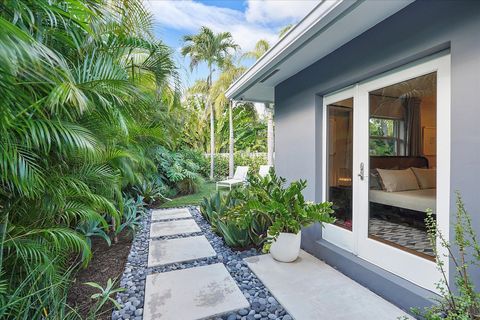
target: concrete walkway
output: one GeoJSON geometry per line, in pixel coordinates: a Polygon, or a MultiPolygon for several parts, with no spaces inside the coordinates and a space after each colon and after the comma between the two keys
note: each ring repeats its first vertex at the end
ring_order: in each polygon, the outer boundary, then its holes
{"type": "Polygon", "coordinates": [[[157,266],[190,261],[209,257],[216,256],[216,253],[208,241],[204,236],[194,236],[190,237],[164,240],[151,240],[149,246],[148,267],[152,267],[157,266]]]}
{"type": "MultiPolygon", "coordinates": [[[[248,302],[230,274],[221,262],[209,265],[146,275],[143,320],[188,320],[207,319],[233,311],[249,307],[248,302]]],[[[216,253],[205,236],[188,236],[188,234],[201,232],[200,228],[190,214],[187,209],[171,209],[167,210],[153,210],[152,215],[152,221],[160,221],[151,223],[148,262],[148,267],[152,267],[175,263],[180,263],[215,256],[216,253]],[[166,236],[170,237],[167,239],[154,239],[166,236]],[[178,236],[172,240],[171,236],[178,236]]]]}
{"type": "Polygon", "coordinates": [[[341,320],[386,320],[390,319],[394,320],[404,316],[411,319],[406,313],[369,290],[306,252],[301,251],[300,257],[293,263],[283,263],[275,261],[269,254],[247,258],[245,260],[250,268],[269,290],[276,299],[281,303],[291,316],[298,320],[313,320],[318,319],[341,320]]]}
{"type": "Polygon", "coordinates": [[[151,222],[150,237],[160,237],[176,235],[194,233],[202,231],[193,219],[185,219],[183,220],[171,221],[151,222]]]}
{"type": "Polygon", "coordinates": [[[395,320],[402,316],[409,318],[407,314],[393,305],[331,267],[302,250],[299,258],[294,263],[281,263],[272,259],[270,255],[241,256],[241,252],[233,252],[223,244],[222,239],[213,237],[208,223],[202,220],[198,211],[193,211],[194,217],[188,209],[169,209],[167,210],[154,210],[151,216],[150,233],[145,234],[144,243],[149,243],[148,254],[145,252],[146,277],[144,281],[143,320],[196,320],[203,319],[244,320],[265,319],[327,320],[395,320]]]}
{"type": "Polygon", "coordinates": [[[173,209],[155,210],[152,213],[152,221],[177,219],[186,218],[192,218],[192,216],[187,208],[171,208],[173,209]]]}

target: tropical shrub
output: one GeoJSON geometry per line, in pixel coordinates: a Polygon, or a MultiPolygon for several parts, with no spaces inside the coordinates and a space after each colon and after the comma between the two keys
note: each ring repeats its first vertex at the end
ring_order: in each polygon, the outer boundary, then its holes
{"type": "MultiPolygon", "coordinates": [[[[253,154],[245,152],[236,152],[234,156],[234,160],[235,166],[249,166],[249,173],[258,173],[260,166],[267,164],[266,154],[264,153],[253,154]]],[[[228,154],[216,154],[214,158],[215,158],[215,179],[220,180],[228,177],[229,173],[229,161],[228,154]]],[[[209,170],[209,163],[206,163],[202,169],[202,171],[209,170]]],[[[207,157],[209,158],[209,154],[207,157]]]]}
{"type": "Polygon", "coordinates": [[[240,150],[246,153],[255,152],[266,152],[267,144],[267,126],[265,120],[260,120],[253,104],[245,103],[236,107],[234,113],[234,125],[235,147],[240,150]]]}
{"type": "Polygon", "coordinates": [[[442,273],[442,279],[437,283],[437,287],[442,297],[437,300],[435,305],[424,310],[414,309],[415,313],[425,319],[430,320],[439,320],[443,319],[452,320],[475,320],[480,319],[480,293],[475,290],[473,280],[469,274],[472,269],[480,267],[480,243],[478,239],[470,217],[465,208],[461,197],[457,192],[456,209],[456,217],[454,225],[455,235],[453,242],[449,242],[438,228],[434,217],[431,211],[427,214],[426,223],[430,241],[435,252],[437,268],[442,273]],[[455,284],[456,288],[446,280],[450,277],[446,272],[443,257],[448,261],[453,261],[456,273],[455,280],[455,284]],[[446,249],[448,253],[444,257],[440,256],[437,247],[437,239],[439,240],[442,247],[446,249]]]}
{"type": "Polygon", "coordinates": [[[155,156],[155,161],[157,164],[158,173],[164,183],[177,190],[178,194],[185,195],[194,193],[198,190],[198,186],[202,180],[200,163],[195,162],[198,160],[198,156],[192,152],[188,151],[182,151],[182,150],[173,152],[161,146],[156,148],[155,156]]]}
{"type": "Polygon", "coordinates": [[[144,180],[143,182],[133,187],[133,191],[140,196],[141,196],[144,202],[150,206],[167,198],[163,195],[167,193],[168,188],[160,182],[153,180],[144,180]]]}
{"type": "Polygon", "coordinates": [[[81,320],[80,315],[66,303],[68,287],[71,281],[71,276],[77,266],[74,265],[48,278],[47,274],[53,270],[56,270],[58,261],[54,259],[50,263],[51,267],[46,268],[44,264],[31,268],[31,273],[17,283],[17,287],[13,288],[7,286],[8,284],[6,280],[0,281],[0,319],[52,319],[81,320]],[[48,305],[44,304],[43,301],[49,301],[48,305]],[[39,304],[45,305],[41,308],[39,304]],[[16,317],[23,314],[23,317],[16,317]]]}
{"type": "MultiPolygon", "coordinates": [[[[246,153],[257,152],[266,152],[267,140],[267,128],[265,120],[260,119],[253,103],[245,102],[236,105],[233,111],[233,126],[235,142],[235,150],[246,153]]],[[[233,76],[242,73],[242,67],[227,67],[222,73],[212,89],[217,92],[216,110],[224,110],[217,118],[216,125],[216,137],[218,137],[216,141],[215,152],[228,152],[229,148],[229,118],[228,99],[223,97],[225,91],[228,89],[229,85],[221,85],[217,87],[222,80],[222,76],[230,74],[233,76]],[[222,91],[217,89],[224,89],[222,91]]]]}
{"type": "Polygon", "coordinates": [[[218,212],[220,212],[227,207],[222,206],[221,201],[221,196],[219,191],[209,198],[204,197],[200,205],[200,211],[202,215],[211,225],[213,231],[216,232],[217,228],[216,224],[217,220],[218,212]]]}
{"type": "Polygon", "coordinates": [[[214,175],[215,179],[220,180],[225,179],[229,174],[229,161],[228,156],[227,156],[220,154],[216,154],[214,158],[215,160],[215,164],[214,175]]]}
{"type": "Polygon", "coordinates": [[[87,239],[104,227],[115,230],[125,221],[120,208],[123,201],[122,189],[145,182],[157,170],[149,151],[160,145],[173,149],[178,147],[175,132],[181,132],[175,113],[179,100],[178,81],[170,49],[152,36],[151,16],[144,8],[141,0],[107,1],[100,0],[84,1],[37,0],[33,1],[0,1],[0,75],[0,184],[0,249],[0,318],[15,319],[64,319],[70,317],[64,300],[72,257],[79,253],[85,266],[91,255],[87,239]]]}
{"type": "Polygon", "coordinates": [[[261,239],[266,237],[267,241],[264,246],[265,251],[269,250],[270,243],[282,232],[297,234],[302,228],[310,225],[316,222],[323,223],[332,223],[336,220],[331,216],[332,211],[332,203],[328,202],[320,203],[307,202],[304,198],[302,192],[306,187],[306,180],[293,181],[289,186],[284,187],[286,180],[276,175],[272,167],[269,174],[263,178],[255,175],[251,175],[248,180],[248,186],[242,192],[236,191],[236,195],[238,198],[238,204],[231,209],[229,214],[236,219],[237,223],[246,228],[251,228],[257,225],[256,235],[261,239]],[[258,234],[258,232],[266,232],[262,234],[258,234]]]}
{"type": "Polygon", "coordinates": [[[203,152],[197,150],[191,149],[183,149],[182,151],[186,158],[189,159],[195,163],[198,167],[198,172],[201,176],[205,178],[208,177],[209,173],[209,162],[207,158],[205,157],[203,152]]]}
{"type": "Polygon", "coordinates": [[[260,166],[263,165],[267,165],[267,162],[266,153],[256,153],[252,154],[245,152],[239,152],[235,154],[235,164],[239,166],[249,166],[249,172],[254,174],[258,174],[260,166]]]}
{"type": "Polygon", "coordinates": [[[244,248],[252,245],[258,247],[264,246],[264,250],[268,251],[270,244],[281,232],[298,233],[302,228],[316,222],[325,223],[334,223],[334,218],[329,214],[333,213],[332,204],[328,202],[316,204],[305,201],[302,192],[306,186],[306,181],[296,181],[285,187],[285,179],[277,176],[272,168],[267,176],[262,178],[254,174],[249,176],[247,186],[235,189],[229,192],[217,192],[208,199],[204,198],[200,206],[201,213],[211,225],[213,230],[224,238],[226,244],[232,247],[244,248]]]}

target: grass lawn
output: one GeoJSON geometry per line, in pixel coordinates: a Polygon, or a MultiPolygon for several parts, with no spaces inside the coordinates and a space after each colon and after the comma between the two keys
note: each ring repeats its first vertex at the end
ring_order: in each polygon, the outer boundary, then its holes
{"type": "Polygon", "coordinates": [[[182,206],[195,205],[199,205],[203,198],[203,197],[207,197],[211,195],[211,194],[215,192],[216,187],[214,182],[206,182],[200,185],[199,189],[197,193],[185,196],[178,197],[173,199],[163,204],[162,204],[161,208],[166,208],[182,206]]]}

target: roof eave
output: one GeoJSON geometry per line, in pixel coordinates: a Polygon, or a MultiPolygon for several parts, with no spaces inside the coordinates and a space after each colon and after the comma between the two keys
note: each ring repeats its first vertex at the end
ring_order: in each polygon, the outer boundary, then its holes
{"type": "Polygon", "coordinates": [[[274,102],[274,88],[278,84],[304,69],[319,59],[336,50],[341,46],[416,0],[399,0],[378,4],[373,1],[363,0],[350,1],[340,0],[333,2],[324,0],[318,5],[314,9],[271,48],[251,67],[227,89],[225,94],[229,99],[274,102]],[[314,57],[310,47],[316,42],[322,42],[322,52],[314,57]],[[296,67],[289,63],[298,56],[296,67]],[[281,71],[272,76],[272,72],[276,72],[277,68],[281,71]],[[310,55],[305,59],[305,52],[310,55]]]}
{"type": "Polygon", "coordinates": [[[314,27],[318,27],[322,19],[326,23],[332,19],[323,19],[328,16],[333,18],[339,15],[350,7],[353,2],[346,6],[341,6],[340,10],[333,10],[343,4],[345,0],[340,0],[333,2],[326,0],[322,0],[313,10],[298,23],[263,55],[238,79],[226,90],[226,97],[230,99],[237,99],[245,85],[250,82],[255,78],[262,78],[266,72],[265,69],[270,70],[281,61],[282,55],[286,54],[286,50],[295,46],[301,45],[302,36],[314,27]],[[275,65],[274,60],[279,60],[275,65]]]}

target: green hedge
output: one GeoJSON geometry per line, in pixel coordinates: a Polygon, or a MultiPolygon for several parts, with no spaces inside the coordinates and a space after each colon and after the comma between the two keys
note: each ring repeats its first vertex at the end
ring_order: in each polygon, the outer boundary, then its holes
{"type": "MultiPolygon", "coordinates": [[[[252,155],[248,153],[239,152],[234,154],[234,162],[235,168],[238,166],[250,166],[249,173],[258,173],[260,165],[267,165],[267,155],[262,153],[252,155]]],[[[229,171],[229,160],[228,155],[226,156],[222,154],[216,154],[214,158],[215,160],[215,164],[214,175],[216,180],[223,179],[228,177],[229,171]]],[[[205,172],[210,172],[210,156],[206,155],[207,161],[202,165],[206,165],[205,172]]]]}

